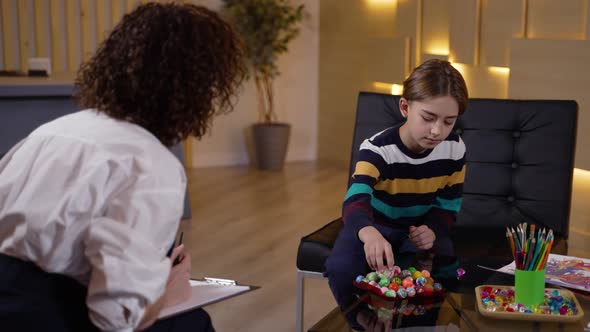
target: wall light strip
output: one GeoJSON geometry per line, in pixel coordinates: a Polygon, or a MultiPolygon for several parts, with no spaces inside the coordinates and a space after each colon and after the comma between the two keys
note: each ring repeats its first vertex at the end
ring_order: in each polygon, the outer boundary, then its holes
{"type": "Polygon", "coordinates": [[[590,171],[577,168],[574,168],[574,173],[573,173],[576,180],[581,180],[585,182],[590,183],[590,171]]]}
{"type": "Polygon", "coordinates": [[[380,82],[373,82],[373,87],[376,89],[381,90],[385,90],[389,91],[393,95],[401,95],[403,92],[403,85],[399,84],[395,84],[380,82]]]}
{"type": "Polygon", "coordinates": [[[491,72],[499,73],[504,74],[509,74],[510,72],[510,68],[506,67],[488,67],[488,70],[491,72]]]}

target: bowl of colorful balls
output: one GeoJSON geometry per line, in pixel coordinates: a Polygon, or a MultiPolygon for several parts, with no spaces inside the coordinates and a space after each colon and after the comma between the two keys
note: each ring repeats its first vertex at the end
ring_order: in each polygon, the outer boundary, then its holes
{"type": "Polygon", "coordinates": [[[410,267],[402,270],[399,266],[395,266],[380,273],[373,271],[364,276],[360,275],[355,279],[354,284],[357,288],[365,290],[388,301],[397,301],[406,299],[418,301],[423,300],[430,300],[443,297],[444,293],[444,289],[441,283],[435,281],[429,270],[419,270],[414,267],[410,267]]]}

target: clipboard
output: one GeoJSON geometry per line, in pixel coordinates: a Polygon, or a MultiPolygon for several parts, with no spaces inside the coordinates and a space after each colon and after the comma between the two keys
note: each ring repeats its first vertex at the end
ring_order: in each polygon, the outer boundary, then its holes
{"type": "Polygon", "coordinates": [[[187,300],[174,306],[164,307],[160,312],[158,316],[158,320],[166,318],[193,310],[237,296],[261,288],[257,286],[238,284],[235,280],[215,278],[206,278],[200,279],[190,279],[192,293],[191,297],[187,300]]]}

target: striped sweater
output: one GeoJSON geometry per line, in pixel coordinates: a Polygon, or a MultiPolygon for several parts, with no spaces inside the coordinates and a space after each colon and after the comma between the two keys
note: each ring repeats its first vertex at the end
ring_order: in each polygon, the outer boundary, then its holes
{"type": "Polygon", "coordinates": [[[353,228],[356,235],[361,228],[376,222],[382,224],[405,228],[411,225],[427,225],[438,235],[447,234],[455,222],[457,213],[460,209],[465,170],[465,145],[459,136],[453,133],[433,149],[417,154],[406,148],[399,136],[400,125],[385,130],[362,142],[351,184],[345,198],[343,206],[343,220],[346,225],[353,228]]]}

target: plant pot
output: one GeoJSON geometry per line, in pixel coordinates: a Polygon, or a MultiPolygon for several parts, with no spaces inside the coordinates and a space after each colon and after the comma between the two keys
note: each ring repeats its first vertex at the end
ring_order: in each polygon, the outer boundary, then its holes
{"type": "Polygon", "coordinates": [[[291,126],[289,124],[281,123],[273,123],[271,124],[256,124],[252,125],[255,153],[258,168],[262,170],[281,170],[283,167],[286,155],[290,133],[291,126]]]}

